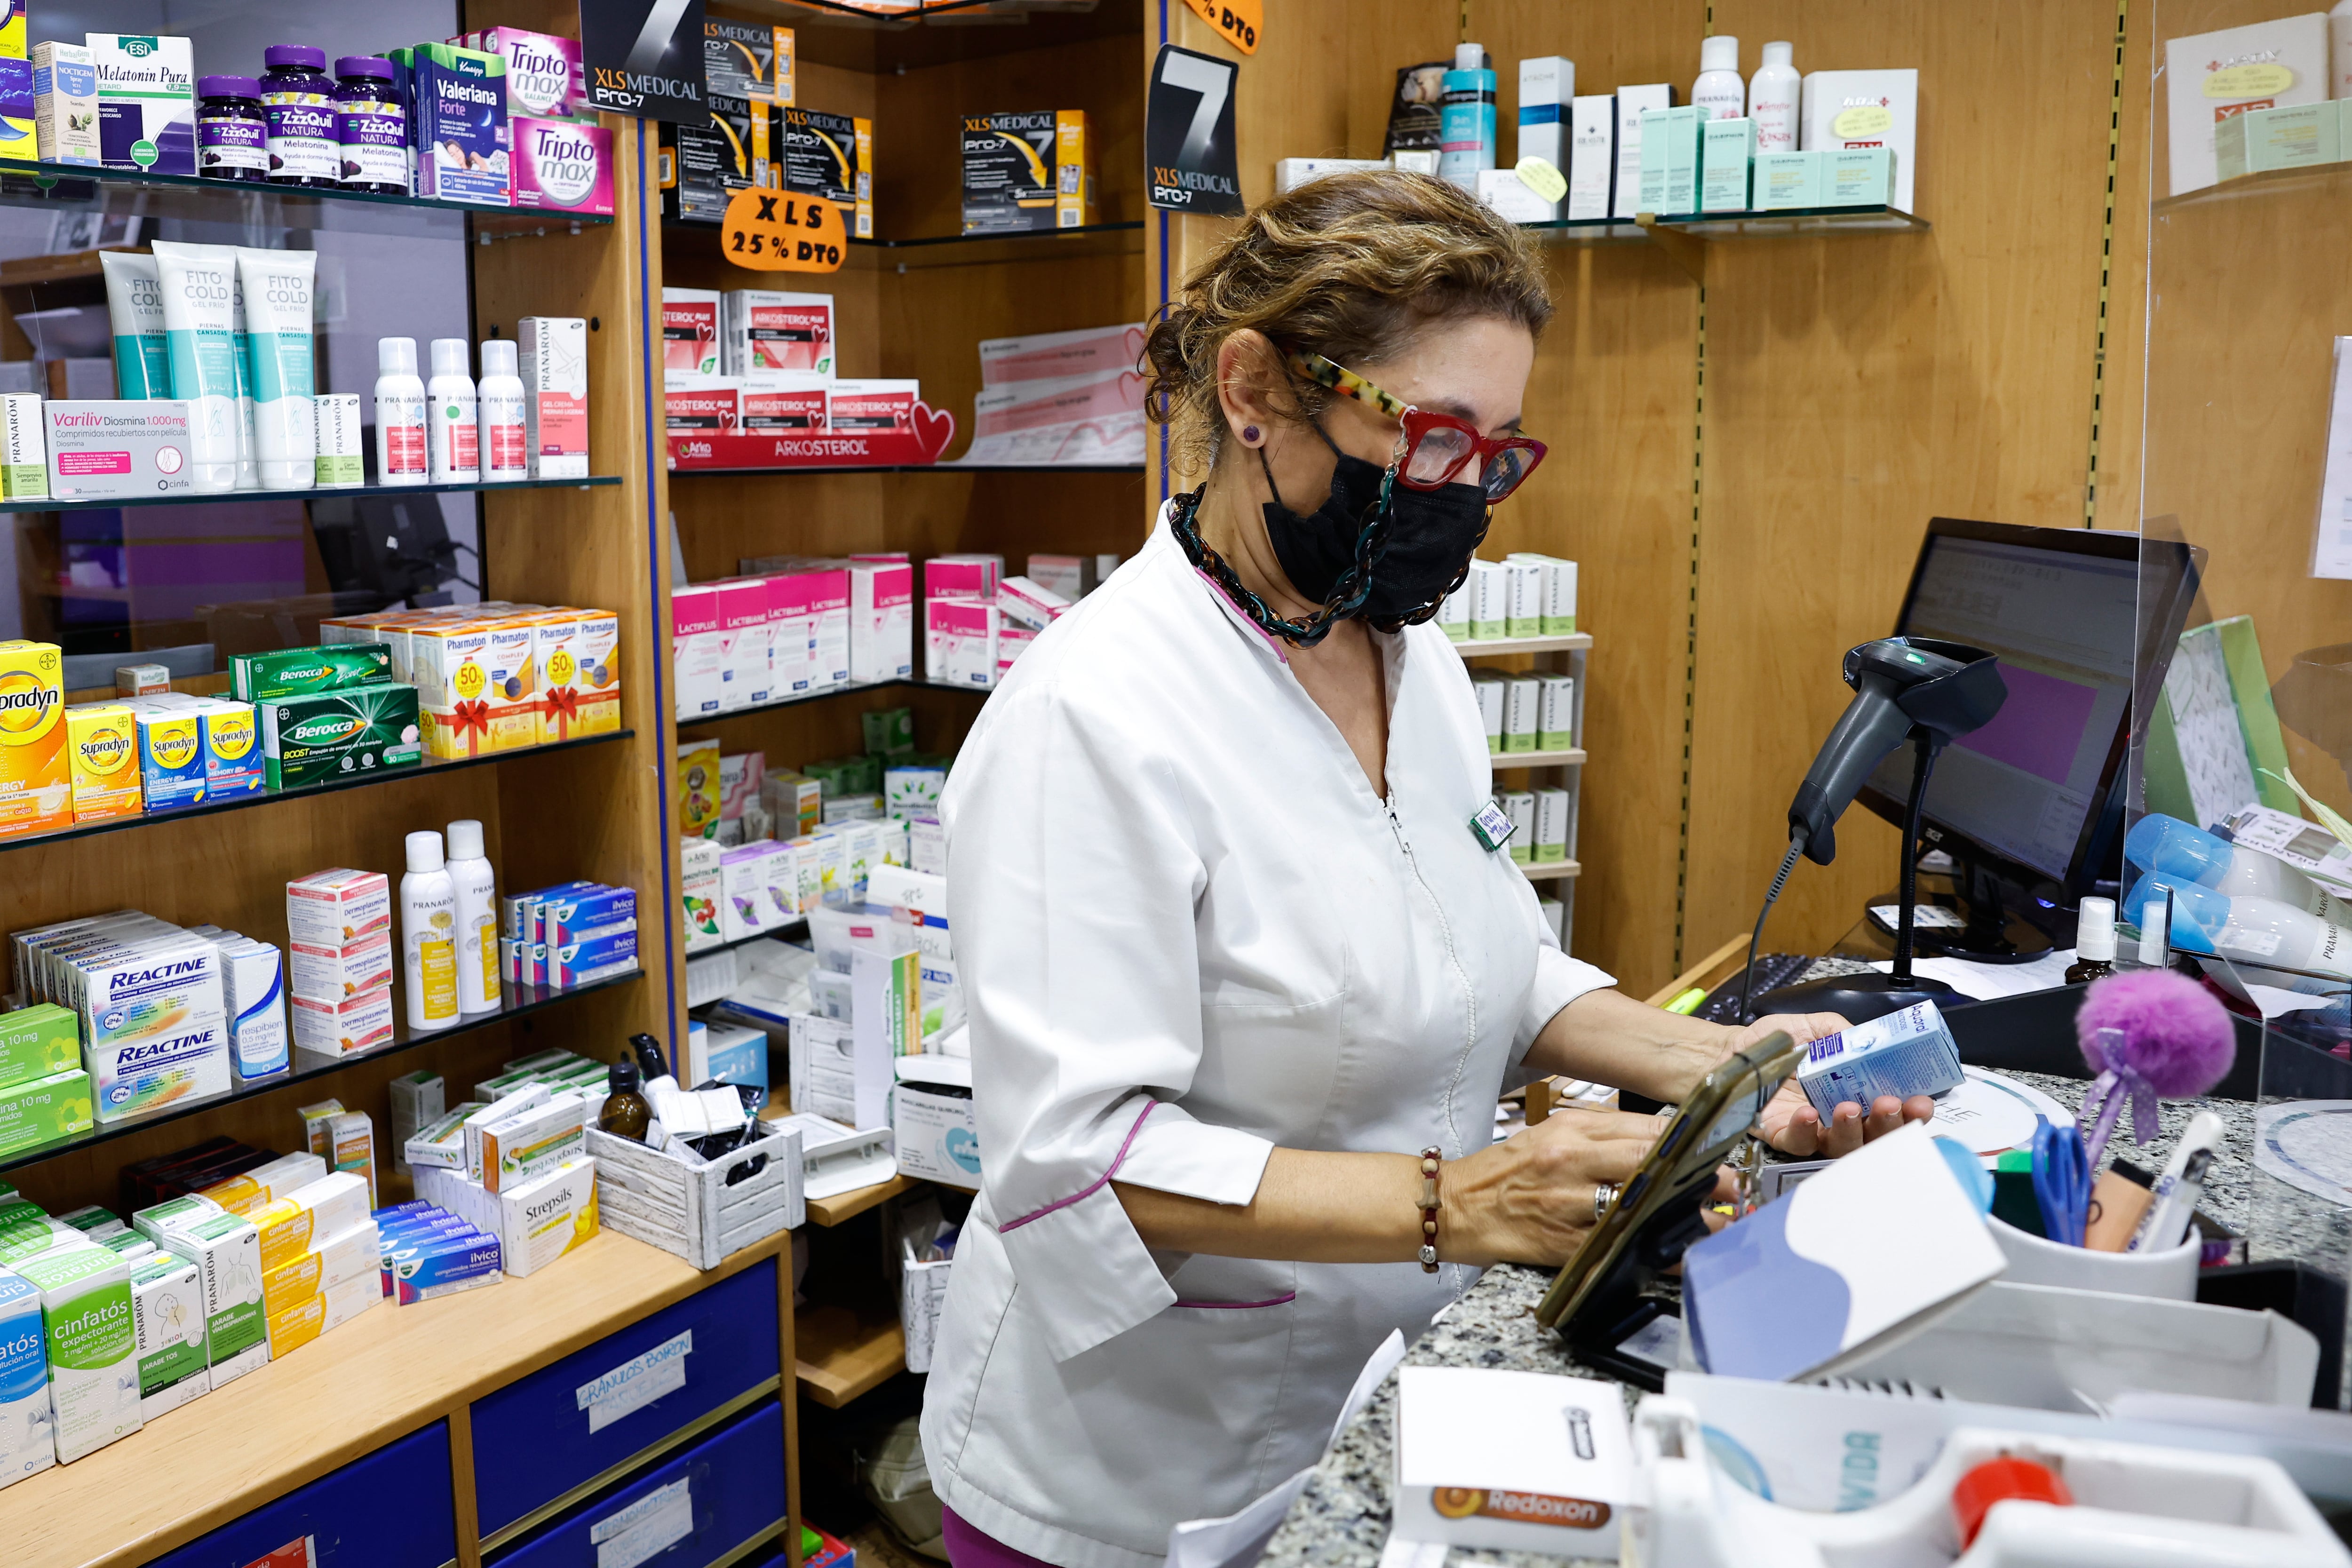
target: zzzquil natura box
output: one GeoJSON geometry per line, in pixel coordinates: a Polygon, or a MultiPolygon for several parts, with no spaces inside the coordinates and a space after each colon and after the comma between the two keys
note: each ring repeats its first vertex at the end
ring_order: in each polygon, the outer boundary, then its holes
{"type": "Polygon", "coordinates": [[[109,1249],[91,1244],[54,1249],[18,1263],[16,1272],[38,1290],[48,1353],[48,1395],[57,1458],[68,1464],[137,1430],[142,1426],[130,1265],[109,1249]]]}
{"type": "Polygon", "coordinates": [[[52,1466],[57,1461],[48,1399],[47,1344],[39,1289],[12,1270],[0,1269],[0,1488],[52,1466]]]}

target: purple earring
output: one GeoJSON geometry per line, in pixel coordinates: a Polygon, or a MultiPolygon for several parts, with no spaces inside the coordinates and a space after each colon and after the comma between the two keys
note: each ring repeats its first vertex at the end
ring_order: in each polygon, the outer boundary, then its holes
{"type": "Polygon", "coordinates": [[[1260,431],[1256,426],[1245,426],[1242,433],[1242,437],[1246,444],[1255,446],[1260,441],[1260,431]]]}

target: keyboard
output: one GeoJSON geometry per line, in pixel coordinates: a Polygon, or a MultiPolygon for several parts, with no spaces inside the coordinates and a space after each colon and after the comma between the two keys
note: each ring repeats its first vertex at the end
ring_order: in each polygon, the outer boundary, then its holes
{"type": "MultiPolygon", "coordinates": [[[[1795,983],[1815,961],[1811,955],[1783,954],[1760,954],[1755,961],[1752,997],[1759,998],[1774,989],[1795,983]]],[[[1692,1016],[1714,1023],[1737,1026],[1751,1020],[1740,1016],[1744,974],[1737,973],[1714,990],[1694,1011],[1692,1016]]]]}

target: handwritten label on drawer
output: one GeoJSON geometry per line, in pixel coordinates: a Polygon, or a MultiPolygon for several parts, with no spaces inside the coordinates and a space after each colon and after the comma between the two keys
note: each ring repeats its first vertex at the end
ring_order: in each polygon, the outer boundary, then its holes
{"type": "Polygon", "coordinates": [[[687,1331],[623,1363],[576,1390],[577,1407],[587,1414],[592,1435],[685,1385],[687,1372],[686,1357],[693,1351],[691,1331],[687,1331]]]}
{"type": "Polygon", "coordinates": [[[635,1568],[693,1534],[694,1523],[688,1478],[682,1477],[592,1526],[591,1539],[597,1552],[597,1568],[635,1568]]]}
{"type": "Polygon", "coordinates": [[[286,1544],[247,1564],[244,1568],[316,1568],[317,1560],[314,1537],[308,1535],[286,1544]]]}

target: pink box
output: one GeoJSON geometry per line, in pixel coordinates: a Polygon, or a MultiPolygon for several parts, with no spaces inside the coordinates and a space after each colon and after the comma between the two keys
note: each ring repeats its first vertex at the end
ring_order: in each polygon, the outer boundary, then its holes
{"type": "Polygon", "coordinates": [[[599,125],[533,117],[518,117],[511,120],[512,206],[589,216],[612,216],[614,209],[612,133],[599,125]]]}
{"type": "Polygon", "coordinates": [[[984,341],[979,344],[983,388],[1024,382],[1136,372],[1147,333],[1145,322],[984,341]]]}
{"type": "Polygon", "coordinates": [[[818,433],[825,429],[828,380],[811,372],[763,375],[745,381],[740,392],[740,422],[744,433],[818,433]]]}
{"type": "Polygon", "coordinates": [[[851,679],[861,682],[910,678],[913,673],[913,607],[914,574],[910,563],[854,561],[849,569],[849,663],[851,679]]]}
{"type": "Polygon", "coordinates": [[[767,702],[772,695],[767,580],[756,577],[724,581],[717,585],[721,657],[721,711],[731,710],[767,702]]]}
{"type": "Polygon", "coordinates": [[[818,568],[804,573],[809,581],[809,611],[812,626],[811,646],[812,679],[816,687],[841,685],[850,679],[849,635],[849,572],[845,568],[818,568]]]}
{"type": "Polygon", "coordinates": [[[1019,656],[1034,641],[1037,632],[1000,620],[997,635],[997,676],[1000,680],[1004,677],[1019,656]]]}
{"type": "Polygon", "coordinates": [[[986,559],[971,556],[942,556],[926,562],[924,568],[925,597],[929,600],[954,599],[989,600],[993,596],[997,577],[993,564],[986,559]]]}
{"type": "Polygon", "coordinates": [[[740,394],[735,383],[674,375],[664,388],[667,433],[670,435],[720,434],[734,431],[740,420],[740,394]]]}
{"type": "Polygon", "coordinates": [[[997,584],[994,600],[1008,619],[1033,631],[1042,629],[1072,606],[1068,598],[1024,576],[1005,578],[997,584]]]}
{"type": "Polygon", "coordinates": [[[835,380],[830,385],[827,418],[828,427],[835,432],[856,434],[914,433],[913,412],[920,384],[913,380],[835,380]]]}
{"type": "MultiPolygon", "coordinates": [[[[594,120],[596,112],[588,101],[580,42],[574,39],[499,26],[479,34],[474,47],[504,58],[509,123],[519,126],[521,117],[594,120]]],[[[606,206],[596,210],[610,213],[608,179],[606,206]]],[[[604,163],[609,169],[609,138],[604,163]]]]}
{"type": "Polygon", "coordinates": [[[700,584],[673,590],[673,653],[677,715],[683,720],[705,717],[721,711],[723,650],[719,590],[716,584],[700,584]]]}
{"type": "Polygon", "coordinates": [[[805,693],[813,689],[811,651],[813,641],[810,605],[810,585],[804,574],[790,571],[766,577],[771,651],[771,690],[776,698],[805,693]]]}
{"type": "Polygon", "coordinates": [[[972,599],[933,599],[927,604],[926,676],[929,679],[963,686],[992,687],[995,682],[1000,617],[993,605],[972,599]]]}

